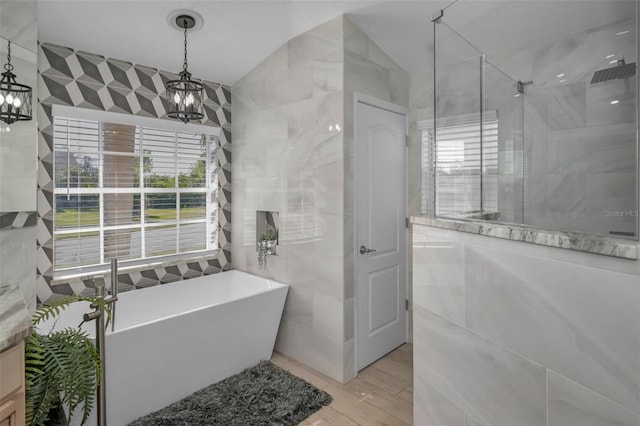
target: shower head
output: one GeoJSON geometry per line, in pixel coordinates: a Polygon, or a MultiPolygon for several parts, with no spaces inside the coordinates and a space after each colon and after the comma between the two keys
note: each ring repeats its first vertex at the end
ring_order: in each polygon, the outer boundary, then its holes
{"type": "Polygon", "coordinates": [[[636,71],[636,63],[626,64],[624,59],[618,60],[618,65],[613,67],[602,70],[596,71],[592,77],[591,84],[599,83],[608,81],[616,79],[623,79],[631,77],[635,75],[636,71]]]}

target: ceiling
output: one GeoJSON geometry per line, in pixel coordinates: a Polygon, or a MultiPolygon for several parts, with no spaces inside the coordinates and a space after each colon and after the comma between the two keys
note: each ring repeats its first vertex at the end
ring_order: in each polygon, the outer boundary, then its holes
{"type": "MultiPolygon", "coordinates": [[[[232,85],[260,62],[293,37],[342,14],[346,14],[402,67],[410,72],[426,68],[431,64],[433,37],[432,16],[447,5],[444,20],[486,54],[516,47],[533,40],[618,21],[635,15],[635,0],[560,0],[554,1],[534,0],[460,0],[456,2],[436,0],[263,0],[259,1],[241,0],[176,1],[160,0],[40,0],[38,6],[38,39],[42,42],[49,42],[178,73],[182,66],[183,39],[180,31],[169,26],[167,17],[176,9],[194,10],[204,17],[204,26],[189,34],[189,69],[195,77],[232,85]]],[[[442,31],[438,41],[438,49],[446,50],[447,38],[453,38],[450,32],[442,31]]]]}

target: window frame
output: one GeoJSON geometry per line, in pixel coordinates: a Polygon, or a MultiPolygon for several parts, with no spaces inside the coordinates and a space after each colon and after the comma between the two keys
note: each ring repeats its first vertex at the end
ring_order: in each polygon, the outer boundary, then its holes
{"type": "MultiPolygon", "coordinates": [[[[434,122],[438,129],[445,129],[462,128],[474,125],[478,125],[477,138],[482,142],[481,133],[483,128],[481,122],[495,127],[495,135],[490,142],[490,149],[498,156],[500,151],[498,111],[490,110],[485,112],[458,115],[439,118],[435,121],[431,119],[417,122],[420,131],[421,149],[421,196],[420,213],[440,217],[462,217],[463,212],[455,211],[438,212],[438,185],[437,172],[438,168],[437,157],[438,147],[433,137],[434,131],[434,122]]],[[[480,171],[477,175],[480,180],[480,185],[484,185],[484,177],[492,174],[487,172],[490,168],[495,171],[495,177],[499,175],[499,163],[488,167],[481,160],[477,166],[472,166],[468,169],[480,171]]],[[[495,185],[491,200],[481,200],[481,205],[488,201],[498,212],[498,194],[497,185],[495,185]]],[[[484,192],[488,187],[484,186],[479,197],[484,197],[484,192]]],[[[482,156],[484,159],[486,146],[482,145],[482,156]]],[[[463,143],[462,150],[467,145],[463,143]]],[[[451,140],[446,140],[442,142],[451,142],[451,140]]]]}
{"type": "MultiPolygon", "coordinates": [[[[53,245],[55,251],[55,239],[56,235],[79,233],[95,228],[102,236],[105,231],[104,218],[103,195],[107,193],[131,193],[140,195],[140,216],[144,215],[142,198],[147,194],[176,193],[176,203],[178,203],[179,193],[204,193],[206,202],[205,218],[192,220],[188,219],[181,220],[177,214],[173,225],[204,222],[209,239],[213,231],[218,233],[218,207],[212,204],[211,195],[219,191],[217,158],[212,158],[207,163],[206,181],[203,188],[180,188],[179,177],[176,171],[174,188],[145,188],[143,180],[131,188],[103,187],[103,169],[99,173],[99,184],[97,188],[76,188],[73,192],[99,195],[99,224],[95,226],[79,226],[65,230],[56,230],[54,212],[53,221],[53,245]],[[216,176],[213,182],[209,181],[211,167],[215,168],[216,176]]],[[[148,128],[174,132],[177,138],[179,133],[188,134],[205,134],[214,140],[213,150],[219,149],[220,127],[208,126],[161,119],[58,105],[52,105],[52,127],[57,118],[92,121],[100,123],[122,124],[136,127],[136,133],[142,128],[148,128]]],[[[194,259],[217,254],[219,246],[179,253],[180,245],[178,240],[176,244],[177,253],[123,260],[121,264],[124,268],[194,259]]],[[[104,239],[100,237],[99,247],[101,263],[56,268],[54,253],[53,272],[56,279],[104,271],[108,264],[108,260],[104,258],[104,239]]],[[[142,220],[136,225],[109,225],[107,230],[134,228],[141,231],[140,239],[144,239],[144,229],[163,226],[147,223],[142,220]]],[[[56,147],[54,141],[52,153],[54,157],[53,174],[53,208],[55,212],[56,195],[67,192],[65,188],[56,188],[55,179],[55,157],[56,147]]],[[[140,158],[142,164],[144,156],[143,152],[129,154],[116,152],[115,154],[140,158]]],[[[100,157],[113,154],[99,146],[97,153],[100,157]]],[[[144,181],[144,172],[140,166],[139,175],[133,176],[136,182],[142,174],[144,181]]],[[[180,158],[176,150],[174,161],[178,162],[180,158]]],[[[206,148],[207,155],[210,155],[210,147],[206,148]]],[[[214,241],[219,241],[217,234],[214,241]]],[[[205,240],[208,246],[210,241],[205,240]]]]}

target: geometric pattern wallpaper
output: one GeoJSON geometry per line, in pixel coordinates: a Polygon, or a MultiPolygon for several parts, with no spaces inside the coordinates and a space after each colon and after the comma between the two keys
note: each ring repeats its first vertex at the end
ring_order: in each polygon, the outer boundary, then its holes
{"type": "Polygon", "coordinates": [[[0,230],[9,229],[18,229],[26,227],[35,226],[36,224],[36,212],[2,212],[0,215],[0,230]]]}
{"type": "MultiPolygon", "coordinates": [[[[49,43],[40,43],[38,47],[38,174],[37,197],[37,296],[40,303],[61,295],[93,293],[94,280],[78,280],[71,282],[53,282],[53,221],[54,217],[53,170],[53,128],[52,105],[56,104],[158,118],[167,118],[164,85],[167,80],[179,78],[176,74],[49,43]]],[[[231,269],[231,88],[214,82],[203,81],[204,91],[203,109],[205,115],[200,124],[221,127],[217,152],[218,185],[217,192],[218,241],[219,249],[218,255],[164,265],[160,268],[146,269],[142,267],[133,272],[121,273],[118,278],[125,289],[141,288],[213,273],[231,269]]]]}

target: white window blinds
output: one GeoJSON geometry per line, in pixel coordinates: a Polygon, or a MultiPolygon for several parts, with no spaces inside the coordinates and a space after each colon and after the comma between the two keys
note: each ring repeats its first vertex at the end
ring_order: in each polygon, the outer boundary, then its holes
{"type": "Polygon", "coordinates": [[[214,136],[200,133],[188,133],[171,130],[60,117],[54,117],[54,171],[55,179],[54,256],[55,270],[108,263],[111,257],[129,260],[215,249],[217,245],[217,234],[215,202],[217,179],[215,164],[216,140],[214,136]]]}
{"type": "Polygon", "coordinates": [[[431,213],[430,206],[435,192],[435,214],[445,216],[467,213],[480,210],[493,212],[497,211],[498,145],[498,120],[496,111],[483,113],[483,125],[481,130],[479,113],[438,119],[436,132],[437,144],[433,139],[433,121],[421,122],[422,136],[422,202],[421,209],[423,214],[431,213]]]}

